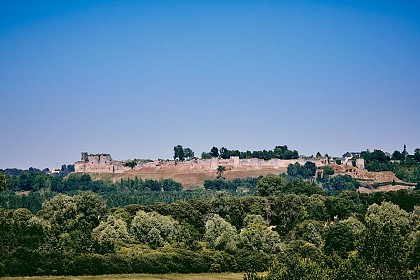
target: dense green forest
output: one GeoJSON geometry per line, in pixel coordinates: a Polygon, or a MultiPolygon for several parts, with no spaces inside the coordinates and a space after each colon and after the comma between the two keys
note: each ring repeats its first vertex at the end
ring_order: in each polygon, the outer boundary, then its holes
{"type": "Polygon", "coordinates": [[[179,183],[172,181],[122,180],[118,182],[92,181],[89,175],[71,175],[65,178],[41,174],[21,174],[17,176],[2,176],[2,183],[7,189],[1,194],[0,225],[1,244],[0,275],[67,275],[121,273],[141,273],[246,272],[245,279],[419,279],[420,267],[420,190],[403,190],[395,192],[364,194],[357,193],[358,182],[348,176],[331,176],[331,170],[324,170],[324,177],[312,178],[312,166],[292,166],[287,174],[244,179],[205,181],[205,190],[183,191],[179,183]],[[30,191],[27,195],[16,196],[14,191],[30,191]]]}

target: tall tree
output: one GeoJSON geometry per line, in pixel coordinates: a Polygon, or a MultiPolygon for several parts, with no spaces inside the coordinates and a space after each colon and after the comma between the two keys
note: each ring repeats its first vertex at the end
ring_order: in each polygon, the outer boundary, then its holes
{"type": "Polygon", "coordinates": [[[211,159],[212,157],[210,153],[203,152],[201,155],[201,159],[211,159]]]}
{"type": "Polygon", "coordinates": [[[8,185],[8,181],[6,176],[2,173],[0,171],[0,192],[1,192],[7,189],[8,185]]]}
{"type": "Polygon", "coordinates": [[[184,161],[185,157],[184,150],[182,145],[178,145],[174,147],[174,157],[173,155],[174,160],[178,160],[177,159],[181,161],[184,161]]]}
{"type": "Polygon", "coordinates": [[[189,148],[184,148],[183,152],[186,159],[187,158],[188,160],[193,158],[194,156],[194,152],[189,148]]]}
{"type": "Polygon", "coordinates": [[[237,235],[236,228],[224,219],[217,214],[208,219],[205,225],[206,230],[204,238],[207,241],[211,248],[213,248],[221,250],[232,251],[236,249],[237,235]]]}
{"type": "Polygon", "coordinates": [[[210,155],[213,157],[219,157],[219,151],[217,147],[212,147],[211,152],[210,150],[210,155]]]}
{"type": "Polygon", "coordinates": [[[406,237],[409,227],[409,218],[408,213],[400,208],[400,207],[389,202],[383,202],[380,206],[376,204],[371,205],[368,209],[365,217],[366,223],[366,233],[362,242],[361,256],[376,269],[378,275],[378,279],[407,279],[403,272],[405,271],[405,258],[407,251],[405,247],[406,241],[406,237]]]}
{"type": "Polygon", "coordinates": [[[414,159],[418,162],[420,162],[420,149],[418,148],[417,147],[414,151],[414,159]]]}
{"type": "Polygon", "coordinates": [[[137,164],[137,162],[133,160],[133,161],[126,162],[124,165],[126,167],[130,167],[132,170],[137,164]]]}
{"type": "Polygon", "coordinates": [[[230,156],[230,152],[227,148],[223,147],[221,148],[220,149],[220,157],[223,159],[228,159],[230,156]]]}
{"type": "Polygon", "coordinates": [[[144,244],[148,244],[152,248],[162,247],[165,242],[171,243],[175,240],[178,234],[179,228],[179,223],[169,216],[164,216],[156,212],[152,212],[146,213],[145,211],[139,210],[136,214],[131,222],[130,229],[135,239],[144,244]]]}
{"type": "Polygon", "coordinates": [[[223,166],[219,165],[217,169],[217,179],[224,179],[223,174],[226,170],[227,169],[223,166]]]}
{"type": "Polygon", "coordinates": [[[269,174],[259,180],[256,187],[255,194],[255,195],[262,196],[269,196],[279,191],[284,187],[285,183],[284,178],[280,175],[269,174]]]}
{"type": "Polygon", "coordinates": [[[261,215],[251,215],[246,216],[244,220],[244,228],[240,231],[238,247],[241,248],[254,251],[263,251],[269,253],[276,253],[281,251],[281,242],[280,237],[278,233],[269,229],[267,223],[261,215]]]}

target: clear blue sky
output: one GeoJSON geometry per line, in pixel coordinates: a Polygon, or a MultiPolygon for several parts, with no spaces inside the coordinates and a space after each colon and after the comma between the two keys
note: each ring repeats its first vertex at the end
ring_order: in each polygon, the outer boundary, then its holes
{"type": "Polygon", "coordinates": [[[391,152],[407,144],[410,154],[420,143],[420,1],[196,1],[30,1],[0,0],[0,168],[12,167],[27,168],[31,166],[40,168],[72,163],[80,158],[80,152],[111,153],[115,159],[142,158],[172,158],[174,144],[189,147],[198,155],[214,146],[243,150],[271,149],[276,145],[287,145],[307,156],[318,152],[340,155],[347,151],[357,151],[377,148],[391,152]]]}

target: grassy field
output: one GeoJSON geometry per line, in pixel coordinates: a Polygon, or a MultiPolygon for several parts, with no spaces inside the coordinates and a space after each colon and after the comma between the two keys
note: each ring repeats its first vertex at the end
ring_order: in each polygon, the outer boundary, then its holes
{"type": "Polygon", "coordinates": [[[16,280],[20,279],[35,280],[75,280],[98,280],[102,279],[107,280],[115,280],[119,279],[130,280],[179,280],[183,279],[188,280],[242,280],[244,276],[244,273],[212,273],[210,274],[155,274],[130,274],[110,275],[88,276],[61,276],[53,277],[55,276],[33,277],[0,277],[1,280],[16,280]]]}

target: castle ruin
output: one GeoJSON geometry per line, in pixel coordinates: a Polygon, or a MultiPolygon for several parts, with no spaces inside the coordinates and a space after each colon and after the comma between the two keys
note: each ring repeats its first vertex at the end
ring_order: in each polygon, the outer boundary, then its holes
{"type": "MultiPolygon", "coordinates": [[[[122,173],[131,170],[147,170],[145,169],[163,170],[167,169],[183,171],[194,170],[216,170],[219,165],[229,169],[285,169],[291,164],[299,163],[303,165],[307,162],[313,162],[316,167],[320,167],[325,166],[331,163],[330,158],[324,157],[319,158],[309,157],[301,157],[297,159],[291,159],[287,160],[274,158],[275,159],[266,160],[255,158],[240,159],[238,156],[233,156],[228,159],[213,158],[211,159],[194,159],[186,161],[161,160],[149,161],[134,159],[137,165],[132,168],[124,165],[132,160],[119,161],[113,160],[110,154],[90,154],[83,152],[80,160],[74,164],[75,172],[98,173],[122,173]]],[[[347,157],[342,160],[342,164],[352,166],[354,161],[357,168],[364,169],[364,158],[355,158],[347,157]]]]}

